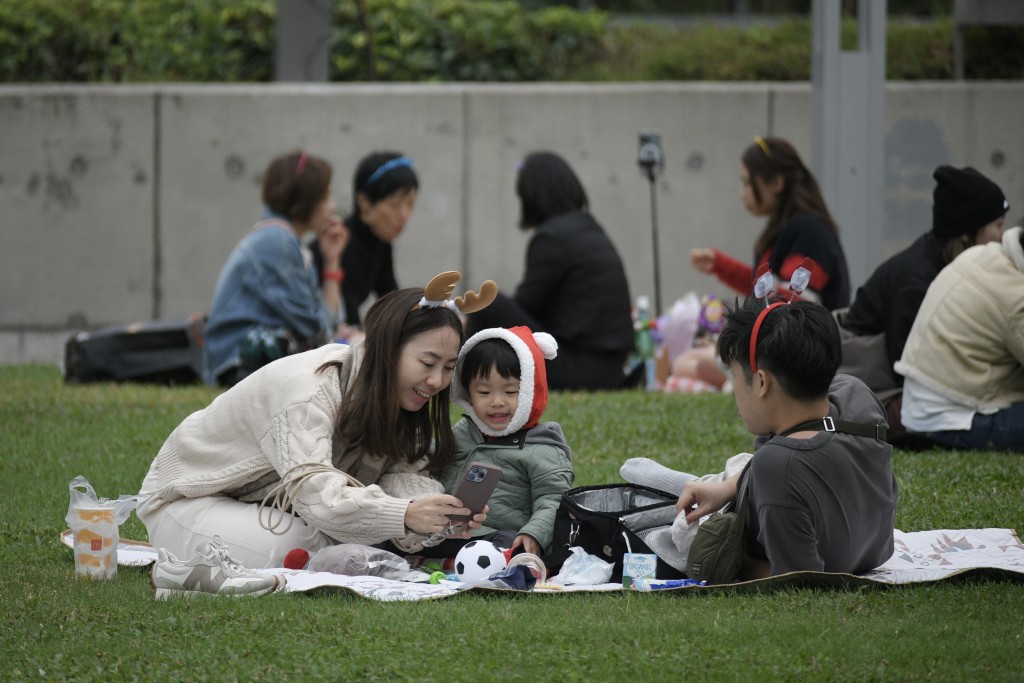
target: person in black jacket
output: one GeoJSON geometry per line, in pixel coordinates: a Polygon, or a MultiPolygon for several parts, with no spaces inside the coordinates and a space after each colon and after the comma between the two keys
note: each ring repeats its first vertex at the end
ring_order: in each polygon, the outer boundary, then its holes
{"type": "Polygon", "coordinates": [[[556,153],[541,151],[529,154],[520,165],[516,188],[521,208],[520,227],[535,231],[527,247],[525,273],[512,298],[502,295],[488,308],[469,317],[468,335],[487,328],[523,325],[553,335],[559,345],[558,357],[548,364],[548,380],[551,389],[615,389],[625,385],[624,364],[634,344],[630,294],[623,263],[612,241],[589,212],[586,192],[570,165],[556,153]]]}
{"type": "Polygon", "coordinates": [[[363,158],[357,166],[353,179],[353,208],[343,222],[351,235],[342,257],[341,273],[324,273],[319,245],[315,243],[312,248],[321,282],[326,277],[342,277],[342,293],[348,326],[356,329],[361,323],[359,308],[372,293],[378,297],[398,289],[393,266],[392,243],[403,231],[414,209],[419,187],[418,178],[410,158],[397,152],[373,152],[363,158]]]}
{"type": "Polygon", "coordinates": [[[895,384],[902,386],[903,378],[892,371],[893,364],[900,358],[918,310],[930,284],[937,274],[961,252],[974,245],[1000,240],[1003,232],[1005,215],[1010,206],[999,186],[973,168],[958,169],[950,166],[938,166],[933,175],[937,183],[933,192],[933,227],[903,251],[881,264],[857,292],[853,303],[842,319],[843,327],[857,334],[868,335],[884,332],[888,366],[895,384]]]}
{"type": "Polygon", "coordinates": [[[881,264],[858,291],[850,308],[839,316],[844,332],[843,349],[845,372],[862,378],[883,401],[891,427],[890,442],[907,447],[928,446],[927,441],[921,441],[904,429],[901,423],[903,377],[895,372],[893,366],[900,358],[927,289],[938,273],[969,247],[1001,239],[1008,203],[999,186],[971,167],[959,169],[943,164],[932,173],[936,183],[933,193],[933,227],[904,250],[881,264]],[[879,334],[884,336],[873,342],[866,341],[879,334]]]}

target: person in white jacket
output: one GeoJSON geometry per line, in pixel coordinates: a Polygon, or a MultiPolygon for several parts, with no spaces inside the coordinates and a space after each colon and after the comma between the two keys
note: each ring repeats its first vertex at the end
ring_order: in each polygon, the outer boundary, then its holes
{"type": "Polygon", "coordinates": [[[938,445],[955,448],[1024,452],[1024,230],[1017,226],[1004,232],[1001,241],[970,247],[943,269],[930,285],[895,370],[905,377],[902,422],[907,429],[923,433],[938,445]]]}
{"type": "MultiPolygon", "coordinates": [[[[281,566],[284,554],[297,547],[311,552],[336,543],[376,544],[393,539],[411,551],[454,534],[447,514],[470,514],[457,498],[446,494],[430,473],[439,471],[455,456],[449,413],[449,386],[464,336],[459,312],[486,306],[497,290],[493,282],[454,301],[448,298],[459,273],[449,273],[434,279],[428,287],[398,290],[379,299],[366,314],[366,339],[352,345],[332,344],[283,358],[264,366],[185,420],[167,437],[141,487],[138,515],[148,529],[151,545],[187,557],[197,547],[214,541],[246,568],[281,566]]],[[[469,526],[477,529],[486,515],[477,515],[469,526]]]]}

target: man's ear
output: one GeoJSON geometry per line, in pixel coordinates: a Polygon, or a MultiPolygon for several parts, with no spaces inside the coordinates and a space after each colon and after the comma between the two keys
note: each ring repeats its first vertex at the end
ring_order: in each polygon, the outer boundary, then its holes
{"type": "Polygon", "coordinates": [[[763,369],[759,369],[752,378],[752,387],[757,397],[763,399],[767,397],[774,387],[776,381],[772,373],[763,369]]]}

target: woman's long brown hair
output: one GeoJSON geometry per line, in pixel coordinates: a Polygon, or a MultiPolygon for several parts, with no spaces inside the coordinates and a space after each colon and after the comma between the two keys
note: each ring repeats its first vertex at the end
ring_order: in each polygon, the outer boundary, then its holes
{"type": "Polygon", "coordinates": [[[742,156],[742,162],[750,176],[753,194],[758,203],[762,201],[760,185],[754,182],[755,177],[766,185],[781,175],[783,186],[769,221],[755,242],[755,254],[758,259],[773,245],[784,228],[798,212],[814,214],[823,220],[838,234],[838,227],[827,208],[816,179],[804,165],[795,148],[786,140],[774,137],[764,138],[764,147],[759,143],[754,143],[747,148],[742,156]]]}
{"type": "MultiPolygon", "coordinates": [[[[413,412],[402,410],[398,398],[398,369],[401,353],[408,341],[419,334],[440,328],[449,327],[457,332],[460,348],[464,340],[463,326],[457,315],[446,307],[424,307],[411,310],[423,296],[423,288],[409,288],[387,294],[372,305],[365,319],[364,357],[357,374],[351,379],[338,413],[335,438],[339,438],[349,447],[360,447],[364,452],[386,457],[385,470],[400,461],[413,462],[430,454],[428,471],[439,471],[453,459],[455,450],[450,418],[450,386],[433,396],[425,409],[413,412]],[[432,438],[435,446],[431,455],[432,438]]],[[[340,368],[341,362],[327,363],[320,370],[333,366],[340,368]]]]}

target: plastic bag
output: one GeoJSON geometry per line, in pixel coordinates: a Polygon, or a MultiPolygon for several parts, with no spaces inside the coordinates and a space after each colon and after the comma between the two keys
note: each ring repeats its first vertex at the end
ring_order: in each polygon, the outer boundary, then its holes
{"type": "Polygon", "coordinates": [[[73,533],[73,547],[76,577],[103,579],[114,578],[117,570],[117,548],[119,541],[118,526],[125,521],[138,503],[138,497],[134,495],[122,495],[116,500],[98,498],[92,486],[84,476],[79,475],[69,484],[70,500],[66,521],[73,533]]]}
{"type": "Polygon", "coordinates": [[[560,585],[596,585],[610,582],[615,564],[606,562],[598,557],[587,553],[582,547],[571,547],[569,558],[565,560],[558,574],[550,579],[548,583],[560,585]]]}
{"type": "Polygon", "coordinates": [[[663,315],[658,321],[658,328],[661,334],[663,343],[667,351],[670,364],[677,357],[691,348],[700,326],[701,303],[697,293],[690,291],[675,302],[667,314],[663,315]]]}
{"type": "Polygon", "coordinates": [[[429,578],[424,572],[413,570],[405,559],[394,553],[369,546],[357,544],[342,544],[324,547],[312,554],[306,567],[307,571],[319,571],[348,576],[374,576],[388,579],[422,581],[429,578]]]}

